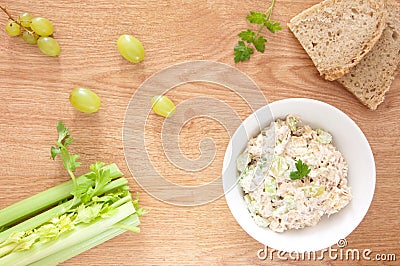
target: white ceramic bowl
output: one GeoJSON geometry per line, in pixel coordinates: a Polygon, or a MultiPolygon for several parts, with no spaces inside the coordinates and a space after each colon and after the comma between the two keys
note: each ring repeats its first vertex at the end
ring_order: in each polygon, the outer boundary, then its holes
{"type": "Polygon", "coordinates": [[[271,248],[288,252],[307,252],[315,251],[330,247],[346,237],[356,228],[366,214],[373,198],[376,176],[374,158],[368,142],[363,133],[353,120],[340,110],[328,104],[315,100],[294,98],[274,102],[258,110],[247,118],[237,130],[230,141],[225,155],[222,174],[225,196],[229,207],[233,215],[241,227],[252,237],[263,244],[271,248]],[[236,159],[245,148],[249,139],[259,134],[261,128],[266,127],[277,118],[283,118],[290,114],[296,115],[313,128],[323,128],[333,135],[333,143],[343,155],[348,164],[349,169],[348,176],[348,183],[352,190],[353,200],[343,209],[329,217],[325,215],[316,226],[295,230],[289,230],[282,233],[276,233],[271,230],[259,227],[253,221],[244,202],[242,189],[237,183],[236,159]]]}

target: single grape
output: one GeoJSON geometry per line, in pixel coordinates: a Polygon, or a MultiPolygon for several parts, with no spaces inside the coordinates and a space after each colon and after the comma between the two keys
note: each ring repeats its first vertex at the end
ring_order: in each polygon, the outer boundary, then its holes
{"type": "Polygon", "coordinates": [[[23,14],[19,15],[18,20],[20,22],[22,26],[26,27],[30,27],[33,16],[28,13],[21,13],[23,14]]]}
{"type": "Polygon", "coordinates": [[[40,17],[34,17],[36,18],[32,18],[31,24],[30,26],[33,31],[40,36],[47,37],[45,36],[49,36],[53,34],[53,26],[51,22],[48,19],[40,17]]]}
{"type": "Polygon", "coordinates": [[[71,91],[69,99],[71,104],[78,110],[85,113],[93,113],[99,110],[101,103],[100,99],[97,95],[97,94],[90,90],[85,88],[75,88],[71,91]]]}
{"type": "Polygon", "coordinates": [[[151,101],[152,105],[152,108],[156,114],[157,114],[164,117],[171,117],[175,112],[175,106],[174,104],[168,97],[164,96],[154,96],[151,101]]]}
{"type": "Polygon", "coordinates": [[[143,46],[139,40],[134,37],[130,35],[122,35],[118,38],[117,42],[117,46],[119,51],[124,58],[133,63],[138,63],[142,61],[145,55],[144,47],[143,46]]]}
{"type": "Polygon", "coordinates": [[[31,44],[36,44],[37,42],[38,36],[36,34],[28,32],[29,31],[24,31],[22,34],[22,38],[26,43],[31,44]]]}
{"type": "Polygon", "coordinates": [[[19,36],[21,33],[21,27],[17,23],[13,21],[9,21],[6,25],[6,32],[11,36],[19,36]]]}
{"type": "Polygon", "coordinates": [[[40,37],[37,41],[38,47],[42,53],[43,53],[50,56],[55,56],[59,55],[60,51],[60,48],[58,42],[54,39],[50,37],[40,37]]]}

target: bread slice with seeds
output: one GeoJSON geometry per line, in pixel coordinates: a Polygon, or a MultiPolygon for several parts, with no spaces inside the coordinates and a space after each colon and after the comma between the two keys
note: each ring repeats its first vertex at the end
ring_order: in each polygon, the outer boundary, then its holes
{"type": "Polygon", "coordinates": [[[321,75],[328,80],[336,80],[349,72],[351,68],[358,64],[361,60],[373,47],[380,37],[386,25],[385,0],[326,0],[316,5],[315,5],[299,14],[290,20],[288,26],[310,57],[321,75]]]}
{"type": "Polygon", "coordinates": [[[394,0],[387,0],[387,25],[383,32],[381,37],[372,50],[347,74],[337,81],[342,84],[360,100],[365,105],[374,111],[379,104],[383,102],[385,94],[389,90],[396,73],[396,70],[400,61],[400,4],[394,0]]]}

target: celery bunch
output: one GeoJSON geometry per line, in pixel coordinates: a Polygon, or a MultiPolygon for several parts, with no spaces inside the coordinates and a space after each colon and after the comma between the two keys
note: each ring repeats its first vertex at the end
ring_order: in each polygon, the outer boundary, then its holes
{"type": "Polygon", "coordinates": [[[56,146],[51,148],[51,155],[53,159],[60,155],[64,167],[71,177],[70,181],[63,183],[8,207],[0,211],[0,265],[55,265],[110,239],[128,230],[139,233],[139,216],[143,215],[146,211],[139,207],[137,196],[134,200],[127,185],[128,182],[115,164],[106,165],[100,162],[90,165],[90,172],[77,178],[74,173],[80,163],[76,161],[79,156],[69,154],[67,147],[74,140],[69,135],[69,129],[60,121],[57,126],[58,136],[56,146]]]}

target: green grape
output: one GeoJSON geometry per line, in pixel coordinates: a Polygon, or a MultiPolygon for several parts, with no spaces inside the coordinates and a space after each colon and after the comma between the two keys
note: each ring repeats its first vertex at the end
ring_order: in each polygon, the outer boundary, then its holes
{"type": "Polygon", "coordinates": [[[28,32],[29,31],[24,31],[22,34],[22,38],[26,43],[31,44],[36,44],[37,42],[38,36],[36,34],[28,32]]]}
{"type": "Polygon", "coordinates": [[[13,21],[9,21],[6,25],[6,32],[11,36],[16,37],[14,36],[19,36],[21,33],[21,27],[17,23],[13,21]]]}
{"type": "Polygon", "coordinates": [[[154,96],[151,101],[152,105],[152,108],[156,114],[157,114],[164,117],[171,117],[175,112],[175,106],[174,104],[168,97],[164,96],[154,96]]]}
{"type": "Polygon", "coordinates": [[[143,46],[139,40],[134,37],[130,35],[122,35],[118,38],[117,42],[117,46],[119,51],[124,58],[133,63],[138,63],[142,61],[145,55],[144,47],[143,46]]]}
{"type": "Polygon", "coordinates": [[[18,20],[21,24],[22,26],[27,27],[27,28],[31,26],[31,22],[33,17],[28,13],[21,13],[23,14],[19,15],[18,20]]]}
{"type": "Polygon", "coordinates": [[[78,110],[85,113],[93,113],[99,110],[101,103],[100,99],[97,95],[97,94],[90,90],[85,88],[75,88],[71,91],[70,95],[69,100],[72,105],[78,110]]]}
{"type": "Polygon", "coordinates": [[[60,48],[58,42],[54,39],[50,37],[40,37],[37,41],[38,47],[42,53],[43,53],[50,56],[55,56],[59,55],[60,51],[60,48]]]}
{"type": "Polygon", "coordinates": [[[40,36],[45,36],[43,37],[49,36],[53,34],[53,26],[51,22],[48,19],[40,17],[36,17],[32,19],[31,24],[30,26],[33,31],[40,36]]]}

